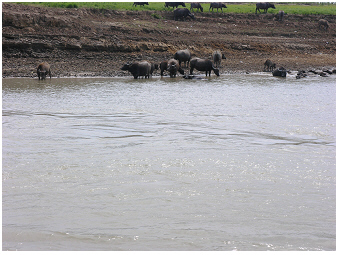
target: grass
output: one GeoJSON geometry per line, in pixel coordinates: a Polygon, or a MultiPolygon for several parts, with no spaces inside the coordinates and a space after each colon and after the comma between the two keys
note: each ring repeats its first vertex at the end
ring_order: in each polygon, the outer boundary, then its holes
{"type": "MultiPolygon", "coordinates": [[[[129,11],[138,10],[165,11],[173,11],[172,7],[165,8],[164,2],[149,2],[149,5],[133,7],[133,2],[20,2],[20,4],[32,5],[36,5],[49,7],[62,8],[93,8],[100,9],[123,10],[131,10],[129,11]]],[[[307,3],[301,3],[290,3],[275,4],[276,9],[268,9],[268,13],[278,13],[279,10],[284,10],[288,14],[295,14],[306,15],[310,14],[327,15],[336,15],[336,4],[328,3],[320,3],[314,2],[312,5],[311,2],[307,3]]],[[[227,9],[223,9],[223,13],[255,13],[255,3],[240,3],[238,4],[234,3],[232,4],[227,4],[227,9]]],[[[210,3],[201,3],[202,7],[204,8],[204,12],[209,12],[210,3]]],[[[190,3],[186,3],[186,7],[190,10],[190,3]]],[[[220,9],[218,13],[221,13],[220,9]]]]}

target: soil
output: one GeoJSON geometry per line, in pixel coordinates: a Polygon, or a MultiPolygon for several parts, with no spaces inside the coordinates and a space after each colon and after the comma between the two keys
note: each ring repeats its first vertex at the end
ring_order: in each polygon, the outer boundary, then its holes
{"type": "Polygon", "coordinates": [[[119,69],[127,62],[146,60],[156,63],[170,59],[177,50],[189,48],[193,56],[211,59],[212,51],[219,50],[226,55],[219,73],[250,72],[261,72],[267,59],[273,60],[277,67],[282,66],[289,70],[326,69],[334,69],[336,65],[336,15],[285,15],[284,21],[277,21],[274,14],[257,14],[205,13],[195,12],[195,20],[173,21],[172,7],[167,11],[131,11],[120,11],[97,9],[69,9],[40,7],[9,3],[2,3],[2,77],[36,77],[36,66],[42,62],[51,63],[52,77],[87,76],[131,76],[127,72],[119,69]],[[330,25],[328,30],[320,29],[317,22],[322,18],[327,19],[330,25]]]}

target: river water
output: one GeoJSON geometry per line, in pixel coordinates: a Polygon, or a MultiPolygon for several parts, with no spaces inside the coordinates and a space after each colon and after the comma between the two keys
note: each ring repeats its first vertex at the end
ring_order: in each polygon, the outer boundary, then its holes
{"type": "Polygon", "coordinates": [[[313,77],[297,80],[292,76],[285,79],[273,77],[269,74],[261,73],[247,75],[235,74],[199,80],[172,79],[155,77],[151,79],[115,78],[54,78],[43,81],[32,79],[7,78],[2,80],[2,132],[2,178],[3,250],[244,250],[336,250],[336,115],[336,77],[313,77]]]}

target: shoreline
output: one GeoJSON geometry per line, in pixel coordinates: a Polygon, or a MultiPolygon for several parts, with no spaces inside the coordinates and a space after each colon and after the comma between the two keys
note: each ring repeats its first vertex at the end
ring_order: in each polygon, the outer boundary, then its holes
{"type": "Polygon", "coordinates": [[[188,48],[194,57],[211,59],[211,54],[218,49],[227,56],[222,60],[220,74],[261,72],[267,59],[273,60],[277,68],[281,66],[288,70],[319,70],[336,68],[336,15],[327,15],[330,26],[327,31],[318,28],[318,20],[325,15],[287,15],[282,23],[275,20],[275,15],[271,14],[195,13],[195,20],[173,21],[172,11],[103,11],[83,8],[75,9],[52,8],[3,3],[2,8],[3,19],[2,46],[2,77],[37,77],[36,68],[40,62],[48,62],[51,66],[51,72],[54,77],[69,77],[82,75],[88,77],[119,77],[130,76],[129,72],[120,70],[124,63],[145,60],[158,64],[164,60],[169,60],[177,50],[188,48]],[[153,18],[159,14],[163,19],[153,18]]]}

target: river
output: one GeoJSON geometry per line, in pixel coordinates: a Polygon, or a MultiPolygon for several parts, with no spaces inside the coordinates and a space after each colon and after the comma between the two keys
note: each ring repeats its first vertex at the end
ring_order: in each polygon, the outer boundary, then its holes
{"type": "Polygon", "coordinates": [[[336,250],[336,75],[328,77],[309,77],[298,80],[293,76],[278,79],[267,73],[222,75],[200,80],[175,79],[155,77],[151,79],[115,78],[54,78],[43,81],[25,78],[6,78],[2,80],[2,198],[3,250],[195,250],[254,251],[273,250],[336,250]]]}

